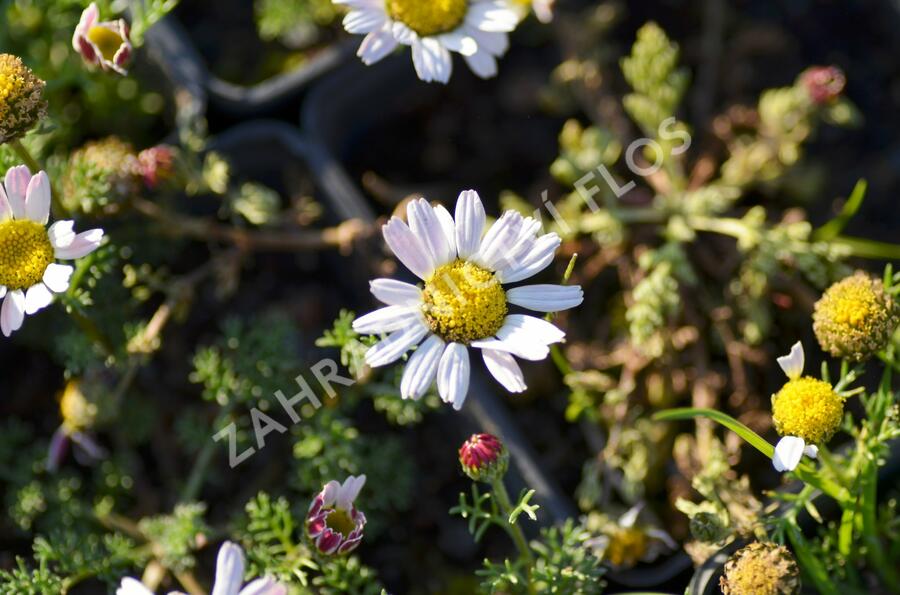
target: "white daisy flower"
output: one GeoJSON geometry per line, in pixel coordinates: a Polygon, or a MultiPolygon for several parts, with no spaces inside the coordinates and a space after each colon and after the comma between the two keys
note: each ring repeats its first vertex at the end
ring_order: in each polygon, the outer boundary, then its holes
{"type": "Polygon", "coordinates": [[[43,170],[32,176],[27,166],[16,166],[6,173],[4,184],[0,184],[0,298],[3,302],[0,312],[0,327],[4,336],[8,337],[20,328],[26,315],[34,314],[51,303],[54,294],[68,291],[73,266],[58,264],[56,260],[75,260],[93,252],[101,243],[104,230],[96,229],[77,234],[73,230],[74,221],[66,220],[56,222],[47,229],[51,202],[50,181],[43,170]]]}
{"type": "MultiPolygon", "coordinates": [[[[243,551],[239,546],[231,542],[225,542],[221,547],[218,553],[215,579],[212,590],[210,595],[287,595],[287,588],[271,578],[259,578],[242,587],[245,564],[243,551]]],[[[129,577],[123,579],[115,595],[153,595],[153,593],[138,580],[129,577]]],[[[170,595],[185,595],[179,592],[170,592],[170,595]]]]}
{"type": "Polygon", "coordinates": [[[349,33],[366,35],[357,54],[367,66],[376,63],[388,55],[400,44],[411,47],[414,65],[419,78],[424,81],[448,83],[452,72],[451,51],[461,53],[474,73],[483,78],[494,77],[497,72],[497,58],[503,55],[508,47],[508,33],[514,30],[520,18],[516,7],[503,0],[332,0],[336,4],[346,4],[350,9],[343,22],[344,27],[349,33]]]}
{"type": "Polygon", "coordinates": [[[534,361],[548,357],[550,345],[564,340],[565,333],[542,318],[508,311],[511,305],[541,312],[554,312],[578,306],[584,298],[580,286],[528,285],[505,290],[502,285],[530,278],[550,265],[561,240],[555,233],[539,235],[540,222],[509,210],[484,234],[486,215],[477,192],[463,191],[456,204],[455,220],[443,206],[432,207],[424,198],[410,202],[407,209],[408,224],[395,216],[382,229],[387,244],[403,264],[424,282],[424,288],[390,279],[376,279],[370,285],[375,298],[388,305],[354,321],[354,330],[364,334],[388,334],[366,352],[366,363],[373,367],[385,366],[400,359],[410,348],[419,345],[408,361],[401,382],[401,396],[408,400],[422,397],[436,378],[440,397],[459,411],[466,397],[470,377],[469,347],[479,349],[490,373],[510,392],[517,393],[526,390],[522,372],[513,356],[534,361]]]}
{"type": "Polygon", "coordinates": [[[802,344],[798,342],[793,345],[790,354],[777,358],[779,365],[788,377],[788,382],[772,397],[773,419],[777,431],[783,436],[774,447],[773,465],[778,472],[795,470],[804,455],[816,459],[818,452],[817,443],[823,443],[830,438],[839,427],[843,414],[843,400],[828,383],[818,379],[802,376],[805,363],[805,357],[802,344]]]}

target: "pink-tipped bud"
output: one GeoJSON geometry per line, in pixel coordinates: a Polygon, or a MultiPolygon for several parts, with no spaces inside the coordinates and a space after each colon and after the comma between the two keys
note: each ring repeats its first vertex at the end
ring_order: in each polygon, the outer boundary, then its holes
{"type": "Polygon", "coordinates": [[[152,190],[156,189],[160,183],[170,179],[174,176],[175,170],[175,149],[168,145],[159,145],[146,149],[140,152],[138,156],[139,167],[146,186],[152,190]]]}
{"type": "Polygon", "coordinates": [[[355,507],[354,502],[365,482],[365,474],[358,477],[349,476],[342,485],[336,481],[330,481],[312,501],[307,517],[307,532],[313,544],[323,555],[342,555],[353,551],[361,543],[366,519],[365,515],[355,507]]]}
{"type": "Polygon", "coordinates": [[[846,84],[846,77],[842,70],[835,66],[815,66],[807,69],[800,75],[800,81],[807,90],[813,102],[818,105],[824,105],[832,102],[842,94],[846,84]]]}
{"type": "Polygon", "coordinates": [[[133,49],[130,40],[130,32],[127,24],[123,19],[102,22],[98,19],[100,14],[96,3],[91,3],[83,12],[74,33],[72,43],[74,50],[80,54],[86,63],[95,66],[99,66],[104,70],[111,70],[122,75],[127,75],[127,66],[130,60],[133,49]]]}
{"type": "Polygon", "coordinates": [[[459,459],[463,470],[472,480],[488,482],[501,478],[505,475],[508,467],[509,457],[507,450],[498,438],[490,434],[473,434],[461,447],[459,451],[459,459]]]}

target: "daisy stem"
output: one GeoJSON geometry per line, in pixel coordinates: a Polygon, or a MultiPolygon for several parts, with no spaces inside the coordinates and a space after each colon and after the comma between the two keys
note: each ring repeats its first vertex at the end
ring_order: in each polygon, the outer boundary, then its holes
{"type": "MultiPolygon", "coordinates": [[[[16,139],[8,143],[13,149],[22,161],[31,171],[33,175],[44,169],[31,154],[27,148],[22,144],[20,140],[16,139]]],[[[52,209],[55,219],[65,219],[69,217],[69,213],[61,203],[52,181],[50,183],[52,209]]]]}
{"type": "Polygon", "coordinates": [[[510,516],[513,510],[512,504],[504,484],[502,478],[497,478],[491,482],[493,494],[504,516],[504,525],[520,553],[522,560],[526,562],[529,573],[534,564],[534,558],[523,532],[517,524],[510,522],[510,516]]]}

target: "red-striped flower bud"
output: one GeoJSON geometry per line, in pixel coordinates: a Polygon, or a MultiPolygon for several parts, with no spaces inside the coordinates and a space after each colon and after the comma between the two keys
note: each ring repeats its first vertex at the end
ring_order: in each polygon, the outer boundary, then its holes
{"type": "Polygon", "coordinates": [[[463,470],[469,477],[475,481],[489,482],[504,476],[508,468],[509,456],[507,450],[498,438],[490,434],[473,434],[461,447],[459,451],[459,459],[463,470]]]}

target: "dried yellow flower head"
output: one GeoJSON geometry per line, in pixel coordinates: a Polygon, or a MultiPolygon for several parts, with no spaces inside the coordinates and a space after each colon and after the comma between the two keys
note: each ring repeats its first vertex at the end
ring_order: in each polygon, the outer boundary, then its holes
{"type": "Polygon", "coordinates": [[[738,551],[726,562],[724,575],[720,580],[720,587],[723,595],[793,595],[799,593],[801,584],[798,566],[793,556],[785,547],[770,543],[754,542],[738,551]]]}
{"type": "Polygon", "coordinates": [[[803,377],[788,381],[772,398],[772,416],[777,431],[783,436],[795,436],[801,438],[808,444],[818,444],[826,442],[837,431],[843,416],[843,400],[827,382],[809,377],[803,377]]]}
{"type": "Polygon", "coordinates": [[[38,123],[46,114],[47,103],[43,98],[44,82],[39,78],[16,56],[9,54],[0,54],[0,144],[20,139],[38,123]]]}
{"type": "Polygon", "coordinates": [[[814,331],[822,349],[837,357],[845,357],[855,361],[864,360],[885,346],[897,324],[897,310],[895,300],[885,292],[882,280],[874,279],[860,271],[831,286],[815,305],[814,320],[814,331]]]}

